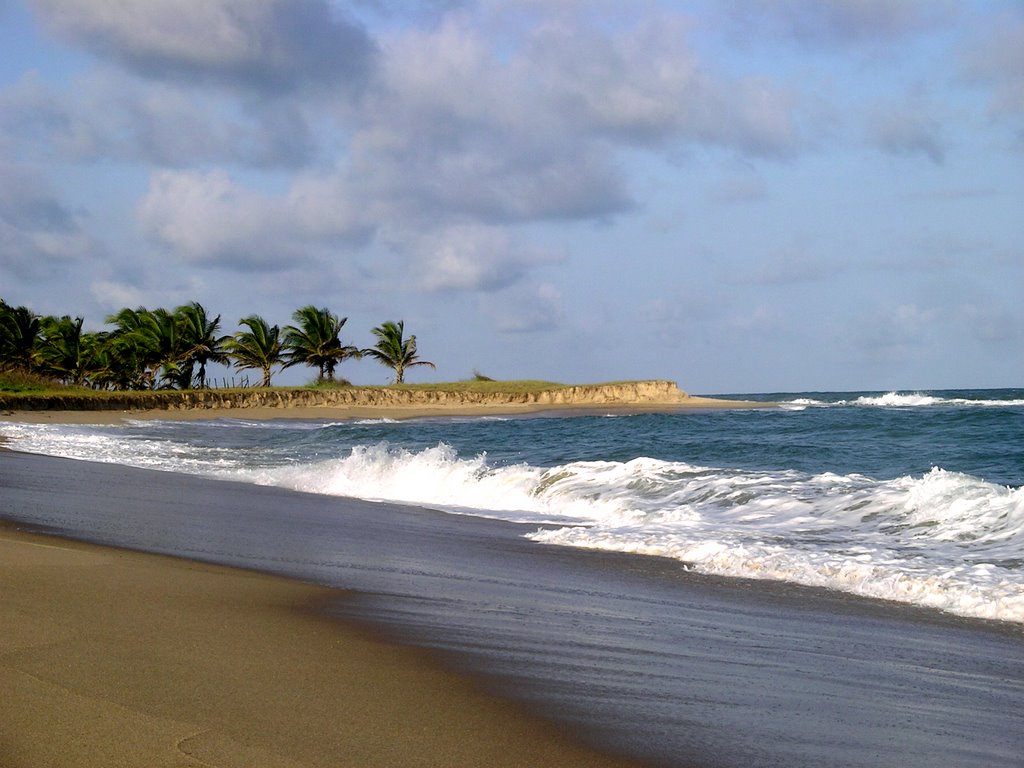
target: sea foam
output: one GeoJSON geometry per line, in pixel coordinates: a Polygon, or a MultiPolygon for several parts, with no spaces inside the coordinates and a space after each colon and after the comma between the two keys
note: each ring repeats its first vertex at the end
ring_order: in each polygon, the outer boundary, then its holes
{"type": "Polygon", "coordinates": [[[183,425],[176,430],[200,430],[199,437],[169,439],[168,431],[150,423],[142,435],[131,429],[48,425],[3,425],[3,433],[21,450],[191,473],[318,493],[432,507],[454,513],[496,518],[534,526],[526,535],[537,542],[672,557],[701,572],[730,576],[782,580],[937,608],[965,615],[1024,622],[1024,491],[936,467],[925,473],[880,479],[857,473],[807,472],[794,469],[759,470],[703,465],[641,457],[626,461],[574,461],[543,467],[524,462],[493,462],[485,452],[464,456],[446,442],[415,448],[378,441],[327,450],[317,440],[331,435],[331,425],[296,432],[293,440],[315,439],[302,455],[276,455],[266,442],[281,433],[278,427],[247,450],[231,449],[211,439],[203,426],[183,425]]]}
{"type": "Polygon", "coordinates": [[[905,393],[892,391],[881,394],[865,394],[851,399],[845,398],[830,400],[802,397],[783,399],[779,403],[781,407],[791,410],[802,410],[809,407],[825,408],[829,407],[848,406],[886,408],[914,408],[940,406],[955,407],[1016,408],[1024,406],[1024,399],[1004,399],[949,397],[921,392],[905,393]]]}
{"type": "Polygon", "coordinates": [[[550,525],[527,535],[542,543],[673,557],[702,572],[739,577],[776,579],[931,606],[966,615],[1024,622],[1024,489],[1012,489],[966,475],[935,468],[923,476],[876,480],[862,475],[784,471],[765,472],[700,466],[642,458],[626,462],[603,461],[575,462],[544,469],[527,465],[490,466],[485,455],[463,458],[445,443],[418,452],[382,444],[355,447],[347,457],[309,465],[241,472],[242,479],[315,492],[429,506],[453,512],[550,525]]]}

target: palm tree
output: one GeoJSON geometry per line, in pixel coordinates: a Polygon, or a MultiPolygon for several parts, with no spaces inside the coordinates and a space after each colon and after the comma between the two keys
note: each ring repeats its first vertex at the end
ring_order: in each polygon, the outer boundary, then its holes
{"type": "Polygon", "coordinates": [[[143,324],[142,315],[149,312],[144,306],[136,309],[124,308],[117,313],[106,318],[106,322],[116,328],[108,334],[105,350],[111,361],[116,372],[111,383],[118,389],[150,389],[153,382],[152,364],[155,359],[155,351],[146,348],[144,336],[141,330],[143,324]]]}
{"type": "Polygon", "coordinates": [[[82,334],[81,345],[87,371],[87,384],[97,389],[130,389],[133,385],[130,376],[132,369],[131,363],[127,364],[119,357],[114,335],[107,331],[82,334]]]}
{"type": "Polygon", "coordinates": [[[116,326],[114,344],[117,358],[132,366],[132,378],[140,388],[155,388],[161,378],[167,386],[189,387],[192,378],[193,362],[185,352],[182,337],[182,324],[176,320],[175,315],[163,308],[148,310],[144,306],[134,310],[126,308],[107,318],[107,322],[116,326]]]}
{"type": "Polygon", "coordinates": [[[276,325],[270,327],[260,315],[252,315],[239,321],[240,325],[246,326],[249,330],[237,332],[224,343],[227,353],[234,358],[236,367],[241,370],[250,369],[262,370],[263,375],[263,387],[271,387],[271,370],[273,366],[282,363],[284,359],[284,347],[280,337],[280,328],[276,325]]]}
{"type": "Polygon", "coordinates": [[[79,385],[83,384],[89,372],[87,334],[82,333],[83,318],[79,317],[74,319],[67,315],[60,317],[46,317],[41,322],[43,343],[40,349],[40,361],[43,372],[64,382],[79,385]]]}
{"type": "Polygon", "coordinates": [[[220,326],[220,315],[210,321],[204,307],[197,301],[177,308],[174,313],[174,322],[180,327],[181,357],[177,364],[183,365],[182,371],[186,369],[191,380],[193,365],[199,365],[194,384],[196,388],[204,388],[206,384],[206,364],[210,362],[229,364],[229,359],[225,351],[225,343],[232,337],[225,335],[217,336],[220,326]]]}
{"type": "Polygon", "coordinates": [[[41,339],[41,318],[24,306],[12,307],[4,303],[0,307],[0,367],[7,367],[27,371],[32,370],[36,363],[41,339]]]}
{"type": "Polygon", "coordinates": [[[312,304],[297,310],[292,316],[297,325],[284,327],[285,368],[299,363],[318,367],[318,381],[334,381],[334,370],[338,363],[348,357],[361,357],[361,350],[353,346],[341,345],[340,332],[348,318],[338,318],[326,308],[318,309],[312,304]]]}
{"type": "Polygon", "coordinates": [[[113,357],[120,363],[123,375],[122,379],[128,388],[153,389],[160,366],[160,354],[150,329],[153,323],[152,312],[142,305],[136,309],[124,308],[115,314],[107,317],[106,322],[115,326],[111,339],[110,349],[113,357]]]}
{"type": "Polygon", "coordinates": [[[413,334],[407,339],[403,339],[404,331],[404,320],[396,322],[388,321],[371,330],[378,340],[373,348],[363,350],[363,354],[372,356],[384,365],[391,368],[395,371],[395,383],[401,385],[404,381],[404,373],[407,368],[418,366],[428,366],[432,368],[436,368],[433,362],[418,360],[416,338],[413,334]]]}

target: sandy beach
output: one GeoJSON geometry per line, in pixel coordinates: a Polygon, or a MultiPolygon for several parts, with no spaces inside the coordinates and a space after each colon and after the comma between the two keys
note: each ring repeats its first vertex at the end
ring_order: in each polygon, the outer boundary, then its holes
{"type": "Polygon", "coordinates": [[[263,421],[279,419],[340,421],[348,419],[405,419],[435,417],[451,417],[506,416],[569,412],[577,414],[612,413],[625,414],[693,409],[725,409],[741,407],[765,407],[762,403],[752,404],[717,399],[693,397],[685,404],[589,405],[565,406],[535,405],[466,405],[443,407],[406,406],[402,407],[336,406],[291,407],[287,408],[261,407],[223,409],[198,408],[190,409],[88,410],[14,410],[1,412],[0,419],[16,423],[101,424],[111,424],[137,419],[180,421],[231,418],[263,421]]]}
{"type": "Polygon", "coordinates": [[[0,564],[1,675],[0,752],[4,766],[125,765],[347,765],[616,765],[613,755],[628,755],[639,764],[685,767],[769,765],[867,768],[1002,767],[1020,755],[1021,637],[1016,625],[967,620],[921,609],[792,585],[698,576],[673,561],[538,545],[522,537],[525,526],[413,507],[0,450],[0,516],[31,530],[188,559],[180,560],[1,532],[0,564]]]}
{"type": "Polygon", "coordinates": [[[569,734],[481,691],[472,678],[444,671],[424,652],[394,646],[318,613],[317,605],[338,591],[261,574],[24,533],[7,524],[0,528],[0,659],[0,763],[9,768],[57,766],[485,766],[626,766],[575,744],[569,734]]]}

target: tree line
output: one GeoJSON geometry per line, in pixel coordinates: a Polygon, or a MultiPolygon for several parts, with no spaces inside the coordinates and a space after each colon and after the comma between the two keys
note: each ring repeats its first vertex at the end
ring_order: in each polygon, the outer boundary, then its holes
{"type": "Polygon", "coordinates": [[[239,320],[240,329],[232,335],[222,335],[220,316],[212,317],[200,303],[192,302],[173,309],[124,308],[105,319],[114,330],[85,333],[81,317],[39,315],[24,306],[12,307],[0,297],[0,371],[19,371],[43,376],[62,383],[108,390],[133,390],[205,388],[207,364],[215,363],[263,373],[262,386],[270,386],[274,369],[305,365],[318,369],[318,382],[334,382],[336,368],[344,359],[370,356],[393,370],[396,383],[403,383],[407,368],[435,364],[419,359],[415,335],[404,336],[404,321],[387,321],[371,330],[377,341],[373,347],[362,349],[342,343],[340,333],[348,318],[339,317],[327,309],[308,305],[293,312],[293,324],[279,327],[254,314],[239,320]]]}

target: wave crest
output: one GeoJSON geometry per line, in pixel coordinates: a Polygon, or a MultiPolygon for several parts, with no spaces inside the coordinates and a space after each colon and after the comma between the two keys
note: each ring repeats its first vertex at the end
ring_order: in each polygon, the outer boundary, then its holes
{"type": "Polygon", "coordinates": [[[798,397],[781,401],[780,405],[787,410],[803,410],[807,408],[822,408],[844,406],[876,407],[887,408],[909,408],[943,406],[948,407],[976,407],[991,408],[1024,406],[1024,399],[1001,399],[958,397],[949,397],[923,392],[906,393],[894,391],[881,394],[864,394],[851,399],[823,400],[814,398],[798,397]]]}
{"type": "Polygon", "coordinates": [[[624,461],[576,461],[545,468],[525,463],[496,465],[483,453],[465,458],[444,441],[422,449],[399,448],[386,442],[354,445],[342,457],[322,459],[276,459],[273,466],[253,466],[267,457],[264,448],[246,454],[216,444],[203,447],[187,441],[168,442],[161,433],[134,440],[119,430],[6,426],[3,431],[22,449],[203,474],[318,493],[434,507],[448,511],[546,526],[528,535],[538,542],[674,557],[703,572],[737,577],[778,579],[936,607],[966,615],[1024,622],[1024,489],[1001,486],[970,475],[935,468],[922,475],[880,480],[860,474],[811,473],[794,470],[767,471],[705,466],[647,458],[624,461]]]}

